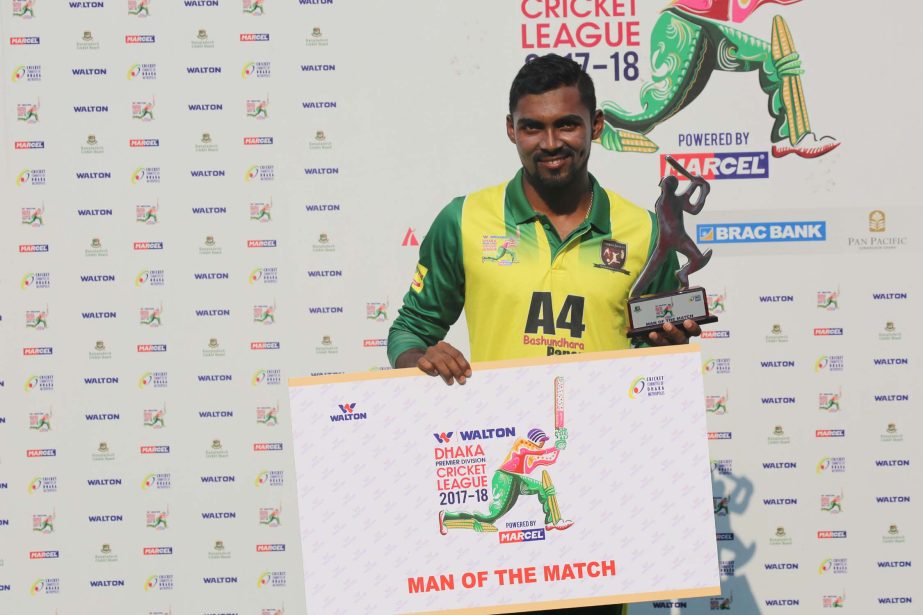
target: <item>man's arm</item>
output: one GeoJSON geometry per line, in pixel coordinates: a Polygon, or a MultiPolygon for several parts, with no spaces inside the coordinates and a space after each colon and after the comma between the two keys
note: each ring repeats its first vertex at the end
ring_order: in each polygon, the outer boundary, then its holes
{"type": "Polygon", "coordinates": [[[449,384],[458,381],[461,385],[471,374],[470,365],[461,353],[443,340],[450,326],[459,318],[464,302],[464,272],[461,239],[460,219],[464,198],[459,196],[440,212],[420,246],[419,260],[409,289],[388,335],[388,358],[395,368],[417,367],[432,376],[439,375],[449,384]]]}

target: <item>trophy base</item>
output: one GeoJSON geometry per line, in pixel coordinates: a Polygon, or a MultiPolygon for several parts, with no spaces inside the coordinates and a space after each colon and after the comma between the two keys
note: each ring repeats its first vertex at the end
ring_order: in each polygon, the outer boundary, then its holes
{"type": "Polygon", "coordinates": [[[630,338],[643,336],[653,331],[662,330],[665,323],[677,324],[689,319],[701,325],[718,321],[717,317],[709,313],[705,288],[693,287],[688,289],[631,299],[627,302],[629,327],[626,334],[630,338]]]}

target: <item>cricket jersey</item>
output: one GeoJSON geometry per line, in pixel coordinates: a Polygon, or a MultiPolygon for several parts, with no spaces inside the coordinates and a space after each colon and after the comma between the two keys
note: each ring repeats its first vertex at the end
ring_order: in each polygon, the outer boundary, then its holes
{"type": "MultiPolygon", "coordinates": [[[[631,290],[657,240],[658,228],[654,214],[601,187],[591,175],[592,206],[586,220],[565,238],[560,238],[547,217],[533,210],[522,190],[522,169],[511,181],[452,200],[438,215],[421,244],[418,265],[400,311],[389,332],[388,353],[392,366],[400,354],[412,348],[424,349],[443,339],[464,308],[468,325],[472,361],[512,359],[628,348],[626,303],[631,290]]],[[[644,294],[675,289],[678,260],[674,252],[644,294]]]]}

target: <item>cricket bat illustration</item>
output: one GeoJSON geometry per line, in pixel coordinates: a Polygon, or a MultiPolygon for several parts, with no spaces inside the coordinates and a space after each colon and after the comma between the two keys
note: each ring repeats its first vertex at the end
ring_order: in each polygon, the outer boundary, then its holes
{"type": "Polygon", "coordinates": [[[554,377],[554,425],[556,430],[564,427],[564,378],[560,377],[554,377]]]}

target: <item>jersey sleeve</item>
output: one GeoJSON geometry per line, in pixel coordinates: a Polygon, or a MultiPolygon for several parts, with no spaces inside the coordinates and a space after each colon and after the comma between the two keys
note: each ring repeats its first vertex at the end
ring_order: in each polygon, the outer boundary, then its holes
{"type": "Polygon", "coordinates": [[[443,339],[451,326],[457,321],[464,304],[464,275],[461,234],[461,212],[465,197],[458,197],[447,205],[437,216],[421,244],[418,261],[410,287],[403,299],[403,304],[389,331],[387,350],[389,362],[393,367],[397,359],[403,352],[416,348],[425,349],[443,339]]]}

